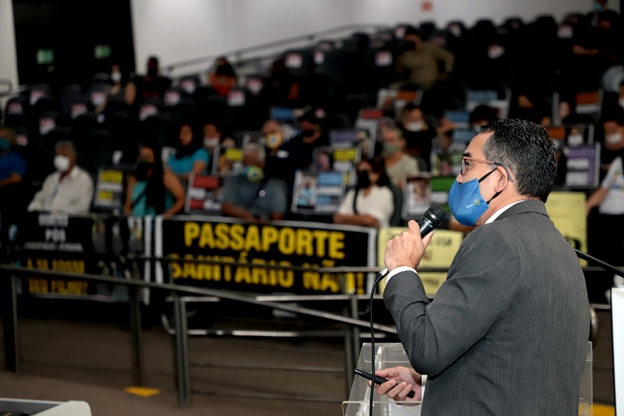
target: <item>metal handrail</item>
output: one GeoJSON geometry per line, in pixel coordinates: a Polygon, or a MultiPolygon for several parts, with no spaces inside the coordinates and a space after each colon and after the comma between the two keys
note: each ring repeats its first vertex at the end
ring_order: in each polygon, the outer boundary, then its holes
{"type": "MultiPolygon", "coordinates": [[[[130,323],[132,343],[133,379],[134,385],[142,385],[144,378],[144,368],[141,344],[141,319],[139,290],[146,288],[171,291],[174,305],[174,330],[168,332],[175,337],[175,353],[178,400],[179,405],[189,405],[192,391],[190,387],[190,380],[187,336],[191,335],[187,323],[186,301],[194,297],[180,296],[181,292],[197,296],[241,302],[329,320],[347,325],[343,336],[345,337],[347,394],[351,382],[354,350],[356,346],[355,341],[360,339],[358,327],[370,328],[371,323],[358,319],[356,294],[349,299],[352,309],[349,317],[273,301],[256,296],[243,295],[227,291],[201,288],[98,275],[62,272],[5,265],[0,265],[0,273],[4,272],[5,279],[0,279],[0,308],[4,310],[3,318],[6,364],[8,371],[19,373],[18,323],[17,316],[17,291],[15,285],[15,278],[26,278],[34,275],[49,279],[57,277],[126,285],[129,289],[130,323]]],[[[380,324],[372,324],[374,328],[385,333],[396,335],[396,327],[380,324]]],[[[298,397],[294,400],[318,401],[326,399],[310,397],[298,397]]],[[[274,394],[262,398],[277,398],[274,394]]]]}
{"type": "Polygon", "coordinates": [[[211,55],[193,59],[186,60],[163,66],[165,70],[170,73],[174,70],[182,67],[195,65],[215,60],[217,57],[226,56],[234,56],[239,58],[244,54],[285,46],[299,42],[306,41],[312,41],[319,38],[338,33],[349,31],[362,30],[362,29],[371,28],[378,30],[386,28],[386,26],[377,24],[350,24],[329,29],[270,42],[211,55]]]}
{"type": "MultiPolygon", "coordinates": [[[[146,288],[170,291],[176,293],[188,293],[196,295],[212,297],[256,305],[265,306],[274,309],[336,321],[344,324],[366,328],[370,328],[370,322],[311,309],[298,307],[287,304],[257,300],[255,297],[237,294],[231,291],[184,286],[167,283],[159,283],[133,279],[128,279],[106,276],[63,272],[28,268],[18,266],[0,265],[0,270],[21,275],[31,276],[36,275],[48,278],[58,277],[72,279],[77,279],[133,286],[137,288],[146,288]]],[[[396,327],[380,324],[374,324],[375,330],[396,334],[396,327]]]]}

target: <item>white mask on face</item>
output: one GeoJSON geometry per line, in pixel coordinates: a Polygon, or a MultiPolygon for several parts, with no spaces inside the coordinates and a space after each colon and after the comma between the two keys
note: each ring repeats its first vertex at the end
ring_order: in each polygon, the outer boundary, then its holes
{"type": "Polygon", "coordinates": [[[406,126],[406,130],[412,132],[418,132],[423,130],[425,126],[424,127],[424,123],[421,119],[421,121],[413,122],[409,122],[406,126]]]}
{"type": "Polygon", "coordinates": [[[204,140],[204,146],[210,148],[217,147],[219,144],[219,138],[217,137],[213,138],[205,137],[204,140]]]}
{"type": "Polygon", "coordinates": [[[613,145],[617,144],[622,141],[622,137],[621,133],[615,133],[611,134],[607,134],[605,137],[606,142],[609,144],[613,145]]]}
{"type": "Polygon", "coordinates": [[[624,108],[624,97],[620,97],[622,98],[619,98],[618,103],[620,107],[624,108]]]}
{"type": "Polygon", "coordinates": [[[579,134],[570,134],[568,137],[568,144],[571,146],[578,146],[582,144],[583,142],[583,136],[579,134]]]}
{"type": "Polygon", "coordinates": [[[54,159],[54,165],[57,171],[62,172],[63,172],[67,171],[70,165],[70,161],[69,157],[61,155],[56,155],[54,159]]]}
{"type": "Polygon", "coordinates": [[[115,71],[111,73],[111,79],[114,83],[118,83],[121,81],[122,77],[121,73],[119,71],[115,71]]]}

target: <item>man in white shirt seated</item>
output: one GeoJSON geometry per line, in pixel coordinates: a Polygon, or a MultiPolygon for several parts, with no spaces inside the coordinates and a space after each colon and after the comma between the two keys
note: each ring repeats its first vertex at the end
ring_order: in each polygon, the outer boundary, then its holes
{"type": "Polygon", "coordinates": [[[56,145],[56,155],[54,159],[55,172],[49,175],[45,180],[41,189],[34,197],[28,207],[28,211],[40,211],[62,213],[74,215],[85,215],[89,213],[93,194],[93,181],[88,173],[76,165],[77,153],[74,144],[70,141],[59,141],[56,145]]]}

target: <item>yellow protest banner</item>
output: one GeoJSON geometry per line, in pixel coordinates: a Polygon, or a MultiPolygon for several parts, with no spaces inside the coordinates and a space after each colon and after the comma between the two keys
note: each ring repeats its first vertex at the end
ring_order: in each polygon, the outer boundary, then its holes
{"type": "MultiPolygon", "coordinates": [[[[463,238],[463,233],[455,231],[445,230],[436,230],[433,238],[427,249],[419,267],[424,268],[448,268],[458,250],[463,238]]],[[[428,296],[433,296],[441,285],[446,279],[448,273],[442,272],[423,272],[419,274],[428,296]]],[[[380,229],[378,235],[378,265],[382,268],[384,267],[383,258],[385,249],[388,241],[402,232],[406,228],[396,227],[380,229]]],[[[381,294],[385,287],[385,279],[378,286],[381,294]]]]}
{"type": "MultiPolygon", "coordinates": [[[[585,208],[586,196],[584,192],[553,192],[549,195],[546,207],[549,215],[556,227],[561,233],[570,243],[573,247],[581,251],[587,252],[587,220],[585,208]]],[[[581,259],[581,263],[584,267],[587,263],[581,259]]]]}

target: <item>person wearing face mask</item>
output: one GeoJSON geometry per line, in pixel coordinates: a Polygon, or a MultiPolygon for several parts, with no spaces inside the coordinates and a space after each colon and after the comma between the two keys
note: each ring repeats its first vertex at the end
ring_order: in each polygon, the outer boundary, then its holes
{"type": "Polygon", "coordinates": [[[339,224],[357,225],[377,228],[388,227],[395,208],[393,194],[389,187],[390,182],[385,170],[383,158],[378,157],[370,160],[362,160],[358,166],[358,180],[355,188],[348,191],[333,218],[334,223],[339,224]]]}
{"type": "Polygon", "coordinates": [[[623,130],[624,132],[623,124],[621,116],[617,115],[618,116],[606,117],[603,122],[604,136],[604,146],[607,150],[615,152],[619,151],[624,148],[624,139],[623,130]]]}
{"type": "Polygon", "coordinates": [[[90,211],[93,194],[93,181],[90,175],[76,164],[77,154],[74,144],[70,141],[59,141],[56,145],[56,155],[53,160],[56,171],[48,176],[43,183],[41,191],[37,192],[28,207],[28,211],[39,211],[61,213],[76,215],[87,215],[90,211]]]}
{"type": "Polygon", "coordinates": [[[242,219],[253,222],[264,222],[270,220],[283,220],[287,207],[287,194],[285,184],[279,179],[266,177],[263,170],[265,166],[265,148],[255,143],[250,143],[243,149],[243,163],[246,169],[240,174],[227,177],[224,186],[222,209],[222,215],[242,219]]]}
{"type": "Polygon", "coordinates": [[[385,278],[384,301],[397,326],[397,331],[413,368],[399,367],[382,370],[376,373],[390,380],[377,387],[377,394],[385,394],[396,400],[422,400],[422,416],[448,414],[521,416],[531,414],[576,415],[578,411],[580,382],[587,352],[590,323],[590,310],[584,274],[574,250],[549,218],[545,203],[552,188],[557,166],[554,144],[545,129],[530,121],[507,119],[486,125],[469,144],[463,156],[462,169],[451,188],[448,201],[451,212],[461,224],[478,227],[464,239],[453,260],[446,280],[438,290],[433,301],[429,299],[416,270],[433,235],[421,237],[418,223],[413,220],[408,223],[408,228],[387,244],[383,260],[389,272],[385,278]],[[413,399],[405,397],[412,388],[417,393],[413,399]]]}
{"type": "Polygon", "coordinates": [[[152,143],[144,143],[140,149],[138,159],[134,169],[128,179],[124,209],[124,215],[129,216],[155,216],[159,215],[164,218],[168,218],[182,211],[185,203],[185,192],[178,178],[171,171],[163,169],[160,146],[152,143]]]}
{"type": "Polygon", "coordinates": [[[238,79],[234,68],[225,57],[218,57],[215,62],[213,71],[210,72],[208,79],[208,84],[211,85],[219,96],[225,97],[231,88],[237,85],[238,79]]]}
{"type": "Polygon", "coordinates": [[[126,76],[122,71],[120,64],[113,64],[111,68],[110,77],[110,81],[111,85],[105,98],[94,110],[96,114],[98,114],[105,110],[107,103],[112,101],[125,102],[130,105],[131,103],[130,97],[127,96],[128,92],[127,88],[128,80],[126,76]]]}
{"type": "Polygon", "coordinates": [[[412,27],[408,27],[405,32],[404,37],[404,52],[398,57],[397,61],[396,72],[402,79],[422,85],[424,89],[429,89],[437,82],[444,78],[453,71],[454,58],[453,54],[445,49],[433,43],[422,40],[419,29],[412,27]],[[440,68],[444,68],[444,72],[440,72],[440,68]]]}
{"type": "Polygon", "coordinates": [[[294,137],[279,148],[288,153],[288,156],[295,170],[305,170],[309,168],[313,161],[314,150],[319,147],[329,146],[329,139],[323,130],[321,120],[315,115],[313,111],[309,111],[301,116],[298,120],[301,130],[301,134],[294,137]]]}
{"type": "Polygon", "coordinates": [[[407,152],[419,161],[419,169],[427,172],[431,171],[431,161],[432,143],[437,134],[436,128],[432,128],[426,119],[420,107],[412,103],[408,103],[401,111],[398,125],[404,132],[406,143],[407,152]]]}
{"type": "Polygon", "coordinates": [[[187,181],[191,174],[202,174],[206,173],[209,162],[210,156],[204,148],[201,135],[193,129],[192,123],[188,122],[183,122],[180,127],[177,141],[175,146],[176,150],[174,154],[170,155],[167,164],[167,168],[181,179],[187,181]]]}
{"type": "Polygon", "coordinates": [[[624,226],[624,178],[622,157],[618,156],[611,163],[608,171],[599,188],[591,194],[586,203],[586,211],[588,218],[588,246],[591,254],[608,263],[618,266],[624,265],[622,254],[624,250],[624,234],[620,232],[605,232],[605,230],[622,230],[624,226]]]}
{"type": "Polygon", "coordinates": [[[417,160],[405,153],[404,151],[406,143],[402,132],[399,128],[393,127],[386,127],[382,132],[383,149],[381,154],[384,159],[386,172],[392,183],[401,188],[406,177],[418,175],[420,171],[417,160]]]}

